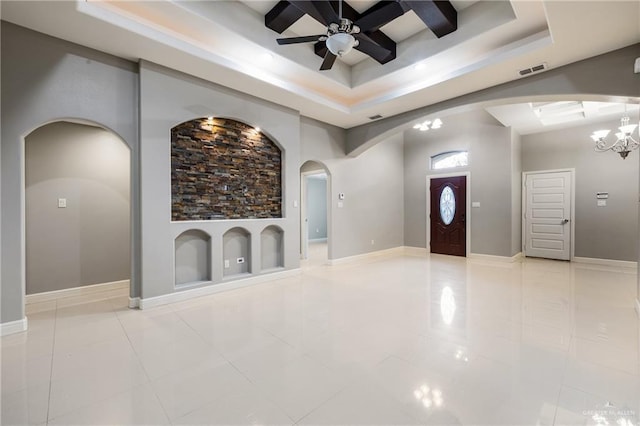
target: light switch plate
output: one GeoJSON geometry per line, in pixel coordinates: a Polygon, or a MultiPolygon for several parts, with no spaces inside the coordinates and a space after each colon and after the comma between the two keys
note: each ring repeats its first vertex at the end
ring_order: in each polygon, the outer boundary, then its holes
{"type": "Polygon", "coordinates": [[[66,208],[67,206],[67,202],[66,198],[58,198],[58,208],[66,208]]]}
{"type": "Polygon", "coordinates": [[[477,201],[473,202],[472,203],[472,208],[479,208],[481,205],[481,203],[477,201]]]}
{"type": "Polygon", "coordinates": [[[607,205],[607,201],[604,199],[598,199],[597,201],[597,205],[598,207],[602,207],[607,205]]]}

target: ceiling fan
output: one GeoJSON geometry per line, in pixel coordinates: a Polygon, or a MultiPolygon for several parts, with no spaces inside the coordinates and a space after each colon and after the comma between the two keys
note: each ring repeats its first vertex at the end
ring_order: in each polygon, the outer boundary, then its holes
{"type": "Polygon", "coordinates": [[[289,1],[295,6],[306,13],[314,17],[318,17],[321,22],[327,26],[326,34],[296,37],[280,38],[276,40],[279,45],[283,45],[314,42],[325,42],[327,49],[320,70],[327,70],[331,69],[337,57],[345,55],[354,47],[381,63],[390,55],[389,50],[381,46],[370,38],[366,31],[376,31],[380,26],[394,18],[403,14],[404,10],[397,5],[391,15],[386,13],[374,18],[359,19],[355,22],[343,16],[342,0],[338,2],[339,11],[337,16],[330,1],[306,1],[289,1]]]}

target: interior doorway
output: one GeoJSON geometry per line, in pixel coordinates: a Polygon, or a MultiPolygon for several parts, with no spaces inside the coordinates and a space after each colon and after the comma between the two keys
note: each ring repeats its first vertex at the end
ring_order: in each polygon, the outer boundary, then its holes
{"type": "Polygon", "coordinates": [[[128,145],[114,133],[100,126],[82,122],[58,121],[37,128],[25,137],[25,184],[24,188],[25,240],[25,270],[27,302],[48,301],[81,294],[89,299],[98,299],[116,295],[129,296],[131,272],[131,154],[128,145]]]}
{"type": "Polygon", "coordinates": [[[301,259],[306,266],[325,264],[329,258],[330,212],[330,176],[325,166],[318,162],[308,161],[300,168],[301,184],[301,214],[300,221],[301,242],[300,247],[301,259]]]}
{"type": "Polygon", "coordinates": [[[560,260],[571,260],[573,243],[572,238],[574,233],[573,206],[574,191],[573,186],[573,170],[559,170],[555,171],[523,172],[524,191],[523,202],[523,227],[524,255],[530,257],[539,257],[560,260]]]}
{"type": "Polygon", "coordinates": [[[427,176],[427,250],[431,253],[467,257],[470,247],[470,225],[469,202],[470,176],[468,172],[427,176]]]}

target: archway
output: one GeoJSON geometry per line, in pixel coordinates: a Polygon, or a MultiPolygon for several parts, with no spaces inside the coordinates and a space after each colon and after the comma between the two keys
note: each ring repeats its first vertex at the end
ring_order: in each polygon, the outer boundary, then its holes
{"type": "Polygon", "coordinates": [[[331,257],[331,178],[329,170],[323,163],[315,161],[307,161],[300,168],[301,185],[300,248],[300,253],[303,266],[307,266],[325,264],[331,257]]]}
{"type": "Polygon", "coordinates": [[[60,120],[41,125],[24,137],[24,212],[25,304],[49,301],[82,294],[89,300],[98,300],[120,295],[130,295],[132,270],[131,205],[131,152],[129,146],[115,133],[98,124],[80,120],[60,120]]]}

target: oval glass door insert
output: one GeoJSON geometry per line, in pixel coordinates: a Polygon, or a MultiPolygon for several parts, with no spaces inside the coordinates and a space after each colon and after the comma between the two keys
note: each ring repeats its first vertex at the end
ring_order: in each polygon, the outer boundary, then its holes
{"type": "Polygon", "coordinates": [[[455,196],[450,186],[446,186],[443,190],[440,197],[440,210],[441,218],[445,225],[449,225],[453,220],[455,214],[455,210],[456,206],[455,196]]]}

